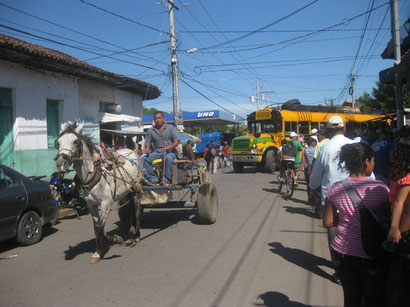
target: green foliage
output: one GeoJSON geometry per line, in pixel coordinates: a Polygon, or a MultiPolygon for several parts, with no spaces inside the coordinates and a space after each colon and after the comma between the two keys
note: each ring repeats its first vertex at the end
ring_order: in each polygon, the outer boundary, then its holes
{"type": "MultiPolygon", "coordinates": [[[[143,111],[143,115],[152,115],[156,112],[161,110],[159,110],[153,107],[149,108],[145,108],[144,106],[143,111]]],[[[165,114],[167,114],[167,112],[163,111],[161,111],[165,114]]]]}
{"type": "MultiPolygon", "coordinates": [[[[377,88],[373,88],[371,94],[364,92],[363,95],[358,98],[358,101],[360,101],[361,109],[362,112],[374,112],[391,113],[395,112],[396,108],[396,101],[395,97],[396,93],[396,89],[394,84],[387,84],[376,82],[377,88]]],[[[404,108],[409,107],[409,103],[407,89],[407,87],[404,83],[402,88],[403,94],[403,102],[404,108]]]]}
{"type": "Polygon", "coordinates": [[[224,125],[216,125],[214,126],[213,126],[194,127],[192,132],[194,135],[205,134],[213,132],[220,132],[235,133],[237,136],[246,134],[246,126],[243,125],[239,127],[239,133],[238,130],[237,125],[228,125],[230,126],[224,125]]]}

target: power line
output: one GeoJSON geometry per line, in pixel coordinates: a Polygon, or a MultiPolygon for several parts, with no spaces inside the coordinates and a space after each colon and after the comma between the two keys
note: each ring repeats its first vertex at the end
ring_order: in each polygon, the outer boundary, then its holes
{"type": "Polygon", "coordinates": [[[264,30],[294,15],[307,8],[315,3],[319,1],[320,0],[315,0],[310,3],[299,9],[277,20],[270,23],[269,24],[243,35],[225,42],[204,48],[202,49],[212,49],[223,46],[227,44],[230,44],[255,34],[262,30],[264,30]]]}
{"type": "MultiPolygon", "coordinates": [[[[184,83],[187,86],[212,103],[216,105],[226,111],[230,113],[236,115],[233,112],[228,109],[227,109],[221,105],[215,102],[205,95],[196,89],[188,83],[186,82],[182,79],[179,80],[184,83]]],[[[245,120],[245,118],[238,115],[237,116],[245,120]]]]}
{"type": "Polygon", "coordinates": [[[366,11],[350,18],[346,19],[344,19],[340,22],[335,24],[316,31],[308,34],[303,35],[286,40],[282,41],[281,43],[289,42],[293,42],[292,43],[283,47],[258,55],[247,58],[247,60],[264,56],[283,49],[293,45],[294,44],[298,43],[299,42],[294,42],[295,40],[302,39],[302,38],[306,39],[310,37],[333,28],[343,25],[363,16],[364,15],[368,14],[369,12],[374,11],[380,8],[389,4],[389,2],[386,2],[376,7],[371,10],[366,11]]]}
{"type": "MultiPolygon", "coordinates": [[[[80,35],[94,40],[123,50],[127,50],[126,49],[122,47],[112,43],[92,36],[73,29],[66,27],[54,22],[45,19],[26,12],[21,10],[2,3],[0,3],[0,6],[2,6],[20,13],[25,15],[47,23],[69,31],[80,35]]],[[[155,60],[149,57],[140,54],[135,52],[130,52],[132,53],[143,57],[147,59],[154,60],[155,62],[155,60]]],[[[162,63],[166,65],[168,64],[166,63],[162,63]]],[[[130,57],[132,56],[128,55],[126,55],[130,57]]]]}
{"type": "Polygon", "coordinates": [[[124,53],[133,51],[150,47],[159,45],[170,42],[168,41],[160,41],[162,42],[153,43],[143,46],[130,49],[127,49],[123,51],[114,52],[108,55],[100,56],[92,58],[87,59],[84,61],[89,61],[98,59],[106,57],[113,55],[119,55],[124,53]]]}
{"type": "MultiPolygon", "coordinates": [[[[204,34],[211,34],[209,33],[219,34],[223,34],[244,33],[248,33],[252,31],[253,30],[211,30],[207,31],[199,30],[183,30],[178,32],[183,33],[204,34]]],[[[296,29],[294,30],[266,30],[258,31],[258,33],[296,33],[311,32],[315,32],[319,30],[317,29],[296,29]]],[[[357,31],[361,31],[364,29],[360,28],[360,29],[351,28],[349,29],[330,29],[325,31],[328,32],[344,32],[357,31]]],[[[379,29],[376,28],[372,29],[367,29],[367,31],[379,31],[377,30],[379,29]]],[[[382,28],[382,30],[390,30],[390,28],[382,28]]]]}
{"type": "Polygon", "coordinates": [[[160,33],[164,33],[170,35],[170,33],[166,31],[161,30],[144,24],[121,15],[111,11],[103,8],[91,3],[84,0],[78,0],[81,2],[96,9],[103,11],[108,14],[110,14],[117,17],[130,22],[149,29],[156,31],[160,33]]]}
{"type": "MultiPolygon", "coordinates": [[[[274,67],[287,67],[301,65],[308,65],[322,63],[329,63],[336,62],[349,61],[353,59],[351,58],[345,58],[341,59],[321,60],[319,60],[294,63],[277,64],[273,65],[254,66],[251,68],[256,69],[264,69],[274,67]]],[[[212,69],[204,71],[198,66],[196,71],[199,73],[210,73],[215,72],[230,71],[230,72],[243,70],[248,68],[240,68],[216,69],[212,69]]],[[[377,59],[379,58],[376,54],[375,56],[374,54],[373,59],[377,59]]],[[[287,62],[285,61],[279,61],[282,62],[287,62]]]]}
{"type": "Polygon", "coordinates": [[[24,34],[34,37],[38,38],[60,45],[68,47],[97,55],[102,56],[103,56],[126,63],[130,64],[149,69],[161,72],[163,72],[164,71],[155,68],[140,64],[128,61],[115,58],[111,56],[106,56],[99,53],[82,48],[57,41],[43,37],[24,31],[11,27],[1,24],[0,23],[0,27],[1,27],[18,32],[24,34]]]}

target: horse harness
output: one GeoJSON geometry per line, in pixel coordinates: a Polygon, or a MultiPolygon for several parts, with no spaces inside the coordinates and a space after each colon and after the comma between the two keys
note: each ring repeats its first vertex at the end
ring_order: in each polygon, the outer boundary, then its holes
{"type": "MultiPolygon", "coordinates": [[[[142,177],[140,172],[136,183],[132,178],[132,177],[123,166],[127,159],[132,165],[134,162],[128,159],[119,154],[110,153],[105,146],[102,146],[102,152],[98,152],[91,150],[92,154],[97,156],[90,158],[83,158],[82,153],[82,143],[80,146],[76,141],[76,146],[71,149],[64,148],[59,150],[56,158],[60,156],[64,157],[67,160],[76,160],[78,161],[89,160],[93,161],[94,167],[94,171],[93,176],[82,184],[86,190],[90,191],[99,183],[102,177],[111,176],[114,180],[114,191],[112,196],[115,201],[117,186],[117,180],[119,180],[130,185],[130,191],[133,193],[142,191],[142,187],[140,183],[142,177]],[[117,176],[117,168],[121,168],[126,175],[131,179],[131,182],[127,181],[123,178],[117,176]],[[68,155],[59,153],[63,150],[73,153],[76,148],[78,148],[78,156],[73,156],[69,157],[68,155]],[[121,157],[125,161],[120,161],[121,157]],[[112,170],[112,173],[109,171],[112,170]],[[104,164],[104,168],[102,164],[104,164]]],[[[77,136],[79,142],[81,142],[80,135],[72,131],[71,132],[77,136]]],[[[58,137],[55,141],[55,148],[56,147],[58,137]]]]}

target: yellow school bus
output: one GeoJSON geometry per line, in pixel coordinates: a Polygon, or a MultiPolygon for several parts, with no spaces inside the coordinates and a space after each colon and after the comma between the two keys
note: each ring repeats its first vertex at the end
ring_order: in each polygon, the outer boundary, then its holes
{"type": "Polygon", "coordinates": [[[235,138],[232,143],[232,158],[234,171],[238,173],[243,171],[244,166],[253,165],[261,168],[266,167],[269,171],[274,172],[278,158],[277,151],[280,146],[282,139],[287,138],[292,131],[296,132],[297,134],[310,135],[310,131],[314,128],[319,129],[325,127],[327,120],[334,115],[338,115],[342,117],[346,125],[347,131],[359,128],[363,128],[364,122],[369,122],[377,118],[384,117],[380,114],[372,114],[362,113],[358,110],[346,107],[306,106],[298,104],[296,105],[292,104],[288,105],[286,103],[280,108],[267,108],[249,114],[247,120],[247,135],[235,138]]]}

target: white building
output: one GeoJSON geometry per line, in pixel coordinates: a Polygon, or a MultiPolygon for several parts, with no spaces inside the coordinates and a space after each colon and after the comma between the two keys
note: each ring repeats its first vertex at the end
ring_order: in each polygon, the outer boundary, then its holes
{"type": "MultiPolygon", "coordinates": [[[[54,158],[57,153],[53,146],[54,140],[58,134],[62,123],[76,119],[83,121],[88,132],[92,132],[97,142],[100,141],[100,132],[101,120],[107,112],[117,112],[134,117],[142,118],[142,100],[156,99],[160,94],[160,90],[155,86],[145,82],[119,75],[100,69],[61,52],[30,43],[0,34],[0,163],[10,166],[27,175],[50,175],[55,168],[54,158]]],[[[118,129],[118,123],[103,124],[103,128],[118,129]]],[[[143,129],[140,121],[131,124],[136,128],[143,129]]]]}

